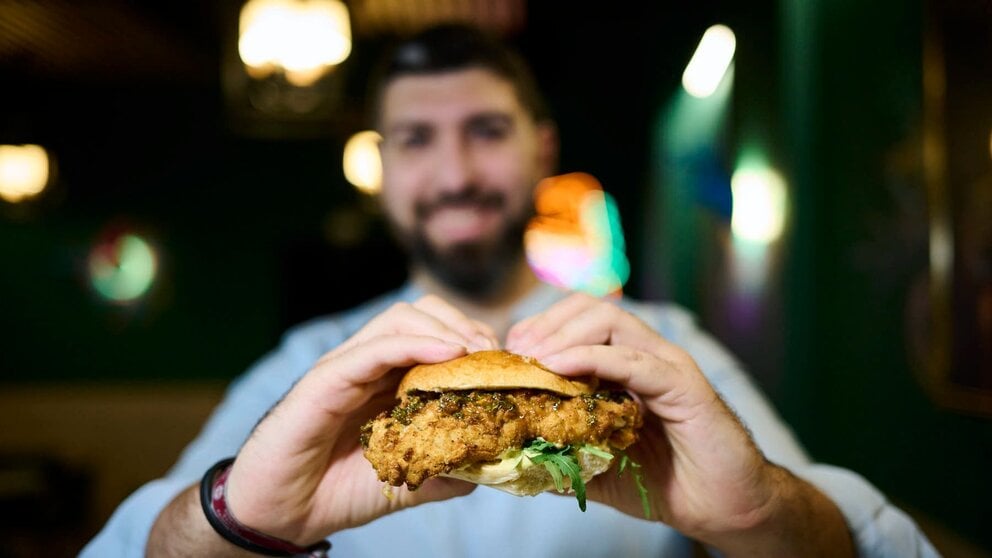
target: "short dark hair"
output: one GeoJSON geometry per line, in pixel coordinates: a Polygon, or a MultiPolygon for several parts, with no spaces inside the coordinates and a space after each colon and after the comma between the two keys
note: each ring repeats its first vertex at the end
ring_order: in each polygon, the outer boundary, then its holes
{"type": "Polygon", "coordinates": [[[473,68],[482,68],[493,72],[511,83],[521,104],[536,121],[549,120],[552,116],[530,68],[521,55],[507,43],[484,29],[461,23],[445,23],[425,29],[393,45],[373,75],[371,93],[371,121],[378,125],[385,88],[395,79],[405,76],[434,74],[473,68]]]}

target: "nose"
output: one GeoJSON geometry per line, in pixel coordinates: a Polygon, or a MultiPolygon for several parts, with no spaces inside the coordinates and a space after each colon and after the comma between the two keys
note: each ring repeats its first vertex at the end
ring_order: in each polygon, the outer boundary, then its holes
{"type": "Polygon", "coordinates": [[[436,185],[441,192],[457,192],[473,186],[475,181],[475,171],[472,154],[469,143],[457,134],[450,134],[440,142],[440,147],[436,153],[435,167],[436,185]]]}

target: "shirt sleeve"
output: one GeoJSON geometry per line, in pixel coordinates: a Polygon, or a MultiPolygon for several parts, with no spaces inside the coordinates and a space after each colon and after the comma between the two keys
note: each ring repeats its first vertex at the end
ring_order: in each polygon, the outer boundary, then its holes
{"type": "Polygon", "coordinates": [[[177,462],[164,477],[144,485],[121,504],[104,527],[82,551],[81,558],[128,557],[145,556],[145,546],[152,526],[161,511],[181,492],[198,481],[208,468],[221,459],[235,455],[256,424],[310,367],[323,352],[340,341],[340,335],[333,324],[325,324],[318,335],[314,329],[287,335],[280,347],[262,359],[229,387],[222,402],[215,410],[197,437],[185,449],[177,462]]]}
{"type": "Polygon", "coordinates": [[[815,486],[831,499],[841,511],[851,531],[859,556],[863,558],[915,557],[935,557],[939,555],[911,518],[888,501],[881,492],[860,475],[846,469],[812,462],[794,434],[776,412],[768,400],[743,370],[742,366],[713,338],[699,329],[688,312],[673,306],[638,305],[632,309],[667,338],[691,354],[716,390],[739,417],[769,460],[784,467],[815,486]]]}

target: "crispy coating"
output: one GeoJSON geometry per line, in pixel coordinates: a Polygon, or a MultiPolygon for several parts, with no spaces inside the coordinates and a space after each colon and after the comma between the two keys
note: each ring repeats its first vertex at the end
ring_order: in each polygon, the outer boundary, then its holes
{"type": "Polygon", "coordinates": [[[559,445],[605,444],[617,449],[624,449],[636,440],[636,431],[642,421],[636,403],[624,392],[604,392],[578,397],[561,397],[551,392],[521,389],[502,391],[459,391],[440,394],[418,393],[408,396],[390,412],[381,414],[362,428],[362,443],[365,455],[377,472],[379,479],[395,486],[405,485],[414,490],[425,480],[469,464],[496,460],[506,449],[522,447],[527,441],[540,437],[559,445]]]}

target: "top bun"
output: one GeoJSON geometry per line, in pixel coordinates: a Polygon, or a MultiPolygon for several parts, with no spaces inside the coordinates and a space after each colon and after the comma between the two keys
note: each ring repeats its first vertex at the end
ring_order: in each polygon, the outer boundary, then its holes
{"type": "Polygon", "coordinates": [[[447,391],[480,389],[487,390],[532,389],[545,390],[571,397],[593,393],[597,386],[596,378],[573,380],[554,374],[535,359],[500,350],[478,351],[443,363],[417,365],[410,369],[401,381],[396,396],[400,398],[413,391],[443,392],[447,391]]]}

